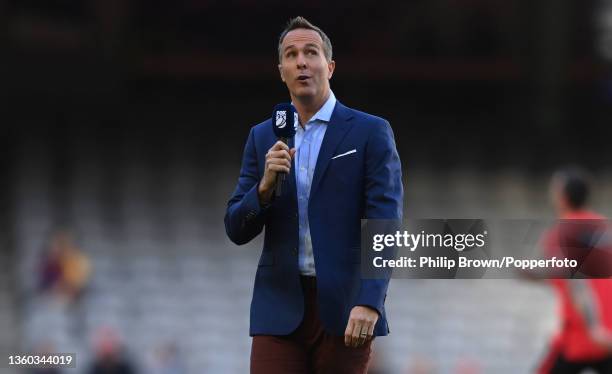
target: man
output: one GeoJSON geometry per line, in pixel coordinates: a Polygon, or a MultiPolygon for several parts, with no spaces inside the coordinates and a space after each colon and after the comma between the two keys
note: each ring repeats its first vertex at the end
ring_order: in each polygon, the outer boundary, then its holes
{"type": "Polygon", "coordinates": [[[237,186],[228,203],[225,219],[226,233],[235,244],[246,244],[265,228],[264,244],[257,271],[251,308],[250,333],[253,338],[251,356],[251,373],[367,373],[373,337],[387,335],[388,329],[384,304],[389,279],[360,279],[360,218],[398,219],[402,217],[403,192],[400,162],[389,123],[383,119],[348,108],[336,100],[329,83],[335,68],[330,40],[323,31],[300,16],[291,20],[280,36],[278,48],[280,78],[286,85],[299,117],[299,124],[294,140],[287,145],[275,139],[270,118],[251,129],[244,152],[241,171],[237,186]],[[278,173],[288,173],[287,184],[279,198],[273,195],[278,173]]]}
{"type": "MultiPolygon", "coordinates": [[[[550,352],[537,372],[544,374],[577,374],[588,368],[600,374],[612,372],[612,357],[610,353],[612,346],[612,279],[550,279],[559,297],[561,326],[559,333],[553,340],[550,352]]],[[[587,205],[590,190],[588,179],[582,170],[575,168],[558,172],[553,176],[551,184],[551,198],[560,220],[557,225],[547,232],[542,243],[547,256],[561,256],[577,259],[581,265],[581,271],[591,276],[609,277],[609,258],[603,234],[607,228],[605,217],[588,210],[587,205]]]]}

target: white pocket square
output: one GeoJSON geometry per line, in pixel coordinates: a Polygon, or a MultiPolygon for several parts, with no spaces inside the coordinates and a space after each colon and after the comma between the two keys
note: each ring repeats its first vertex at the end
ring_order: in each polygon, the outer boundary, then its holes
{"type": "Polygon", "coordinates": [[[331,158],[332,160],[337,158],[345,156],[351,154],[356,153],[356,149],[352,149],[354,150],[351,150],[347,152],[337,155],[331,158]]]}

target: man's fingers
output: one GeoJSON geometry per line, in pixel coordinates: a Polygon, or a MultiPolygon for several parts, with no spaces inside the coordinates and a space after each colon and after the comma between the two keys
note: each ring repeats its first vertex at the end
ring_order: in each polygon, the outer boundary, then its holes
{"type": "Polygon", "coordinates": [[[366,341],[368,337],[368,334],[369,326],[367,323],[362,325],[361,330],[359,334],[358,345],[356,346],[360,346],[363,345],[366,341]]]}
{"type": "Polygon", "coordinates": [[[268,166],[269,170],[271,170],[277,172],[287,173],[287,175],[290,171],[290,168],[286,166],[282,165],[274,164],[269,164],[268,166]]]}
{"type": "Polygon", "coordinates": [[[374,329],[375,327],[375,323],[371,323],[369,326],[367,333],[367,339],[370,340],[373,338],[374,329]]]}
{"type": "Polygon", "coordinates": [[[354,322],[354,327],[352,332],[351,341],[351,347],[358,347],[359,345],[360,335],[363,324],[363,322],[358,320],[354,322]]]}
{"type": "Polygon", "coordinates": [[[270,151],[274,151],[283,150],[289,151],[289,149],[288,145],[283,142],[279,140],[270,148],[270,151]]]}
{"type": "Polygon", "coordinates": [[[281,165],[286,166],[290,168],[291,167],[291,163],[289,160],[282,158],[276,158],[268,160],[268,164],[271,165],[281,165]]]}
{"type": "Polygon", "coordinates": [[[359,328],[354,330],[354,347],[358,347],[362,345],[366,342],[371,323],[372,322],[366,321],[368,320],[357,321],[356,325],[359,325],[359,328]]]}
{"type": "Polygon", "coordinates": [[[269,151],[266,155],[266,159],[270,160],[271,159],[279,158],[284,159],[291,160],[291,156],[288,150],[278,150],[276,151],[269,151]]]}
{"type": "MultiPolygon", "coordinates": [[[[378,319],[378,313],[372,308],[364,306],[355,306],[351,311],[349,319],[349,326],[352,325],[352,328],[349,347],[358,347],[362,345],[368,340],[372,339],[375,325],[378,319]]],[[[345,331],[345,341],[347,340],[345,331]]]]}
{"type": "Polygon", "coordinates": [[[351,337],[353,330],[353,320],[349,318],[349,319],[346,330],[345,329],[344,340],[346,346],[350,346],[351,341],[351,337]]]}

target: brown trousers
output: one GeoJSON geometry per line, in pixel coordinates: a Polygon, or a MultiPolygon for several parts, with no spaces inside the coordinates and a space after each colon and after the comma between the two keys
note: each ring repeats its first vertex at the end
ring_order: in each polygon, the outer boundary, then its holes
{"type": "Polygon", "coordinates": [[[344,343],[344,336],[333,336],[326,333],[319,318],[316,295],[316,279],[312,277],[301,277],[305,301],[304,318],[296,330],[287,336],[277,336],[261,335],[253,337],[251,355],[250,374],[350,374],[366,374],[371,356],[371,340],[358,348],[347,347],[344,343]]]}

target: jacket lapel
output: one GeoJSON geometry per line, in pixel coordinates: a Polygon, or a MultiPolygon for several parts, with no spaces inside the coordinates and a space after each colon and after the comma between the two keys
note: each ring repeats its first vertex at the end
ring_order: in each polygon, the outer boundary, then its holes
{"type": "Polygon", "coordinates": [[[330,160],[338,146],[352,126],[352,122],[350,120],[352,116],[346,107],[339,102],[337,102],[329,122],[322,143],[317,159],[310,195],[313,196],[324,175],[330,160]]]}

